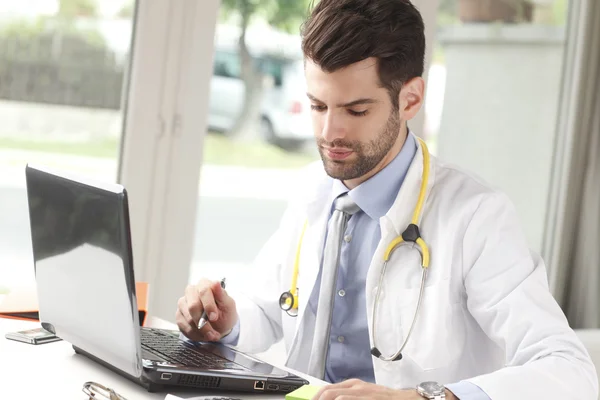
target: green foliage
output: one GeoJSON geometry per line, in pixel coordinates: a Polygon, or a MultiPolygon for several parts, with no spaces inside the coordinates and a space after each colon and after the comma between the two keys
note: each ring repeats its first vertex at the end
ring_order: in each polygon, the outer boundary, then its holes
{"type": "Polygon", "coordinates": [[[222,0],[221,5],[221,20],[227,20],[234,16],[240,16],[244,12],[253,17],[259,15],[266,19],[272,26],[290,33],[298,33],[300,25],[308,14],[310,0],[222,0]]]}
{"type": "Polygon", "coordinates": [[[438,27],[441,27],[455,24],[459,22],[458,16],[458,0],[440,0],[438,8],[437,21],[438,27]]]}
{"type": "Polygon", "coordinates": [[[299,27],[309,14],[309,1],[305,0],[277,0],[271,2],[271,9],[267,11],[267,19],[271,25],[289,33],[299,33],[299,27]]]}
{"type": "Polygon", "coordinates": [[[93,17],[98,15],[98,8],[96,0],[59,0],[59,8],[58,15],[64,18],[72,19],[78,17],[93,17]]]}
{"type": "Polygon", "coordinates": [[[132,19],[134,15],[135,5],[133,1],[130,1],[122,7],[117,14],[117,17],[127,19],[132,19]]]}
{"type": "Polygon", "coordinates": [[[0,37],[10,37],[26,39],[38,36],[44,32],[44,28],[45,24],[43,19],[41,18],[34,21],[28,20],[20,20],[16,19],[7,24],[0,27],[0,37]]]}
{"type": "MultiPolygon", "coordinates": [[[[555,0],[553,4],[553,11],[554,23],[558,25],[566,25],[567,23],[569,0],[555,0]]],[[[573,1],[575,0],[570,0],[573,1]]]]}
{"type": "Polygon", "coordinates": [[[105,47],[106,43],[104,38],[97,30],[89,28],[79,28],[70,23],[63,21],[58,21],[54,18],[48,17],[41,17],[35,20],[16,20],[4,26],[0,30],[0,42],[12,40],[17,40],[22,46],[26,46],[26,43],[43,42],[59,37],[62,42],[78,42],[100,49],[105,47]]]}
{"type": "Polygon", "coordinates": [[[105,39],[100,33],[100,32],[94,29],[70,29],[68,30],[62,31],[70,36],[79,38],[88,44],[96,48],[106,48],[106,43],[105,39]]]}

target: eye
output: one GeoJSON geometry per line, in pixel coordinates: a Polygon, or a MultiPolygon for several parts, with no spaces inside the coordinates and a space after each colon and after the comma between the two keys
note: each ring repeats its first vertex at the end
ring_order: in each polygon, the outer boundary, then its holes
{"type": "Polygon", "coordinates": [[[368,112],[368,110],[361,111],[357,111],[351,110],[349,108],[348,112],[350,115],[358,117],[365,116],[368,112]]]}
{"type": "Polygon", "coordinates": [[[322,112],[326,110],[326,107],[321,105],[317,105],[311,104],[311,109],[316,111],[318,112],[322,112]]]}

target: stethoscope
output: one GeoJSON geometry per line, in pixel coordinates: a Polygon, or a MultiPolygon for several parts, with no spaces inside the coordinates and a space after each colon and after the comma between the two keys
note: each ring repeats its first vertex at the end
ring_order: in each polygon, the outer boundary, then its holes
{"type": "MultiPolygon", "coordinates": [[[[422,214],[422,210],[426,195],[429,176],[430,157],[428,149],[424,141],[418,137],[423,155],[423,172],[419,196],[413,214],[411,222],[404,232],[389,244],[384,254],[384,261],[376,293],[372,323],[373,341],[372,355],[384,361],[396,361],[402,359],[402,353],[413,331],[421,304],[428,268],[430,264],[430,252],[428,246],[421,236],[418,224],[422,214]],[[378,315],[378,305],[382,285],[389,260],[393,251],[400,246],[411,243],[416,244],[421,256],[422,276],[418,301],[408,334],[399,350],[391,356],[384,356],[375,344],[375,328],[378,315]]],[[[298,314],[298,290],[297,285],[301,248],[307,225],[305,221],[300,237],[295,256],[291,287],[289,291],[282,293],[279,300],[280,307],[289,315],[295,318],[298,314]]]]}

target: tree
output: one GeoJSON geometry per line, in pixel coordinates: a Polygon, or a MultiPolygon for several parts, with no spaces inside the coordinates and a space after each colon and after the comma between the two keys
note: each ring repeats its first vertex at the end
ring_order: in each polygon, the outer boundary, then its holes
{"type": "Polygon", "coordinates": [[[310,0],[223,0],[221,6],[226,15],[235,15],[239,16],[240,32],[238,43],[238,48],[241,65],[241,77],[244,83],[245,89],[243,108],[231,132],[231,136],[238,138],[246,138],[254,135],[258,128],[256,124],[260,118],[260,110],[263,85],[262,73],[258,71],[250,53],[246,39],[247,31],[254,16],[262,15],[273,26],[288,32],[299,32],[300,23],[307,16],[310,0]]]}
{"type": "Polygon", "coordinates": [[[457,7],[458,8],[457,0],[440,0],[438,7],[438,13],[437,22],[438,26],[445,26],[455,24],[459,22],[457,7]]]}
{"type": "Polygon", "coordinates": [[[133,1],[130,1],[122,7],[116,15],[120,18],[128,19],[132,19],[134,15],[134,11],[135,7],[133,1]]]}
{"type": "Polygon", "coordinates": [[[59,0],[59,8],[58,15],[64,18],[68,19],[72,19],[78,17],[94,17],[98,15],[98,8],[96,0],[59,0]]]}

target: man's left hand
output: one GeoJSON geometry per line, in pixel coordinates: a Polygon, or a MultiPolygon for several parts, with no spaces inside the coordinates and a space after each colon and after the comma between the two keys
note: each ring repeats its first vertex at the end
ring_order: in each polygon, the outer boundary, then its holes
{"type": "MultiPolygon", "coordinates": [[[[351,400],[363,398],[386,400],[424,400],[424,398],[418,394],[416,390],[403,390],[393,389],[380,385],[369,383],[356,379],[351,379],[340,383],[324,386],[313,398],[313,400],[332,400],[336,399],[347,400],[351,400]]],[[[450,392],[446,390],[446,400],[456,400],[456,397],[450,392]]]]}

